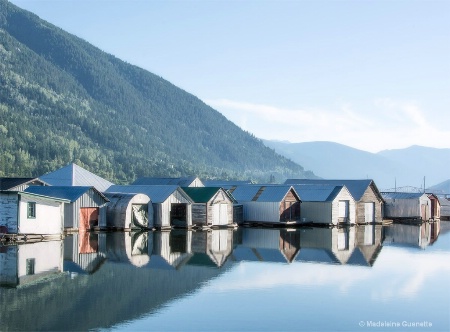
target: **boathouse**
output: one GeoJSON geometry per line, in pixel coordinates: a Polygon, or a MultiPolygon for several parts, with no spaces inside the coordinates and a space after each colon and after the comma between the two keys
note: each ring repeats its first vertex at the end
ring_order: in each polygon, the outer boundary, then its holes
{"type": "Polygon", "coordinates": [[[307,223],[330,224],[334,225],[343,224],[353,224],[356,222],[355,201],[354,199],[346,187],[341,185],[315,185],[294,185],[295,190],[300,196],[302,200],[301,221],[307,223]]]}
{"type": "Polygon", "coordinates": [[[105,192],[110,193],[137,193],[146,194],[151,200],[153,207],[153,215],[154,227],[163,228],[169,228],[173,226],[184,227],[192,227],[192,199],[177,185],[113,185],[105,192]]]}
{"type": "Polygon", "coordinates": [[[25,192],[54,197],[61,199],[68,200],[69,202],[64,209],[64,228],[69,231],[76,230],[80,231],[80,232],[89,230],[95,227],[106,228],[106,207],[108,200],[105,196],[94,187],[76,186],[33,186],[28,188],[27,188],[25,192]]]}
{"type": "Polygon", "coordinates": [[[197,177],[193,176],[188,177],[170,178],[163,178],[143,177],[138,179],[130,185],[176,185],[182,187],[205,187],[201,180],[197,177]]]}
{"type": "Polygon", "coordinates": [[[183,190],[193,201],[192,208],[192,224],[199,226],[228,226],[233,224],[233,201],[224,189],[216,187],[184,187],[183,190]]]}
{"type": "Polygon", "coordinates": [[[427,193],[428,198],[429,198],[431,203],[430,210],[430,218],[428,219],[435,220],[440,220],[441,214],[441,207],[439,199],[437,196],[431,193],[427,193]]]}
{"type": "Polygon", "coordinates": [[[402,219],[413,219],[425,221],[430,220],[432,215],[431,206],[431,201],[428,194],[422,193],[396,192],[383,192],[382,195],[385,202],[384,209],[384,218],[393,219],[397,220],[402,219]]]}
{"type": "Polygon", "coordinates": [[[122,193],[104,193],[105,197],[109,200],[107,207],[107,211],[106,215],[107,219],[107,228],[126,229],[132,229],[153,228],[153,207],[149,197],[144,194],[122,193]]]}
{"type": "Polygon", "coordinates": [[[440,211],[441,219],[444,220],[450,220],[450,200],[444,197],[439,197],[440,207],[440,211]]]}
{"type": "Polygon", "coordinates": [[[383,218],[383,214],[382,207],[384,202],[383,198],[374,181],[370,179],[356,180],[338,180],[316,179],[287,179],[284,184],[297,185],[314,184],[331,185],[340,186],[338,185],[346,186],[351,195],[355,201],[356,217],[356,223],[362,224],[376,222],[381,222],[383,218]]]}
{"type": "MultiPolygon", "coordinates": [[[[0,233],[17,234],[28,234],[51,235],[62,234],[64,229],[63,225],[64,215],[64,204],[70,201],[61,198],[49,197],[51,195],[42,195],[22,192],[4,191],[0,191],[0,233]]],[[[47,188],[45,187],[29,187],[32,188],[47,188]]]]}
{"type": "Polygon", "coordinates": [[[234,186],[229,191],[237,202],[243,206],[243,216],[244,222],[255,222],[281,224],[292,221],[298,221],[300,218],[300,205],[301,201],[299,196],[291,185],[244,185],[242,186],[234,186]]]}

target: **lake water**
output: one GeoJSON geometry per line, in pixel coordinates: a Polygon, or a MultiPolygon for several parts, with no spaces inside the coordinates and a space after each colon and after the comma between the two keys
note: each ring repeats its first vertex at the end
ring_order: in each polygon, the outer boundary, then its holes
{"type": "Polygon", "coordinates": [[[344,228],[316,228],[272,229],[240,228],[236,230],[191,231],[173,230],[169,232],[76,234],[67,236],[64,240],[0,247],[0,330],[83,330],[153,331],[450,331],[450,222],[441,221],[419,225],[394,224],[389,226],[369,225],[344,228]]]}

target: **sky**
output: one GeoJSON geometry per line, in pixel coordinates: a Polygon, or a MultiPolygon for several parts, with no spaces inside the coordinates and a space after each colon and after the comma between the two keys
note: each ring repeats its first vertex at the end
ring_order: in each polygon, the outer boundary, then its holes
{"type": "Polygon", "coordinates": [[[293,142],[332,141],[370,152],[420,145],[439,148],[450,148],[450,1],[381,0],[377,1],[284,1],[160,0],[9,0],[14,4],[122,59],[158,75],[199,98],[242,128],[260,138],[293,142]]]}

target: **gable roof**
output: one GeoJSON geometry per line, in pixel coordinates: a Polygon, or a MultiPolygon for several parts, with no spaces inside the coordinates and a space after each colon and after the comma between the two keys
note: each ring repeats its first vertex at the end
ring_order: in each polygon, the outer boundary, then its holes
{"type": "Polygon", "coordinates": [[[109,201],[105,196],[94,187],[82,186],[30,186],[23,192],[36,194],[45,196],[58,198],[68,200],[71,202],[75,201],[92,188],[96,192],[107,202],[109,201]]]}
{"type": "Polygon", "coordinates": [[[18,186],[28,184],[36,181],[40,182],[44,185],[46,185],[46,183],[38,178],[14,178],[0,177],[0,190],[9,190],[18,186]]]}
{"type": "Polygon", "coordinates": [[[73,163],[70,164],[55,171],[44,175],[39,178],[44,181],[53,186],[84,186],[95,187],[97,190],[102,192],[109,188],[113,184],[107,180],[100,177],[73,163]]]}
{"type": "Polygon", "coordinates": [[[299,194],[303,202],[332,202],[345,186],[339,185],[325,185],[327,184],[321,185],[312,184],[310,185],[295,185],[293,186],[298,194],[299,194]]]}
{"type": "Polygon", "coordinates": [[[369,186],[373,185],[374,189],[381,199],[381,195],[373,180],[372,179],[350,180],[339,180],[317,179],[287,179],[284,184],[292,184],[290,185],[299,184],[319,184],[336,185],[334,186],[341,185],[345,185],[355,200],[357,201],[361,200],[362,197],[369,186]]]}
{"type": "Polygon", "coordinates": [[[145,194],[150,197],[151,203],[162,203],[168,199],[175,191],[179,190],[182,195],[185,196],[188,201],[193,201],[178,185],[113,185],[105,191],[108,193],[115,193],[113,192],[122,193],[140,193],[145,194]]]}
{"type": "MultiPolygon", "coordinates": [[[[218,187],[183,187],[182,190],[196,203],[206,203],[210,201],[222,188],[218,187]]],[[[228,197],[227,193],[224,195],[228,197]]]]}
{"type": "Polygon", "coordinates": [[[229,191],[235,200],[239,202],[244,201],[271,202],[281,202],[290,190],[292,190],[297,198],[301,201],[301,198],[296,191],[291,185],[243,185],[241,186],[233,186],[229,191]]]}
{"type": "Polygon", "coordinates": [[[201,180],[194,176],[187,176],[189,177],[169,178],[161,178],[145,177],[139,178],[130,185],[177,185],[181,187],[189,187],[193,182],[197,180],[198,181],[203,185],[201,181],[201,180]]]}

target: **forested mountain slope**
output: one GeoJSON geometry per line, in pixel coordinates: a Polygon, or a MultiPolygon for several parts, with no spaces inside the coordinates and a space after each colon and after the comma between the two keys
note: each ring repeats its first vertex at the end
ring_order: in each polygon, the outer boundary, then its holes
{"type": "Polygon", "coordinates": [[[304,172],[302,167],[264,146],[261,141],[238,127],[196,97],[178,88],[169,82],[149,72],[120,60],[75,37],[4,0],[0,0],[0,140],[1,144],[0,165],[0,176],[37,176],[74,162],[112,181],[125,183],[141,176],[169,176],[196,175],[205,178],[249,178],[266,181],[272,173],[281,181],[287,177],[308,177],[315,176],[310,172],[304,172]]]}

